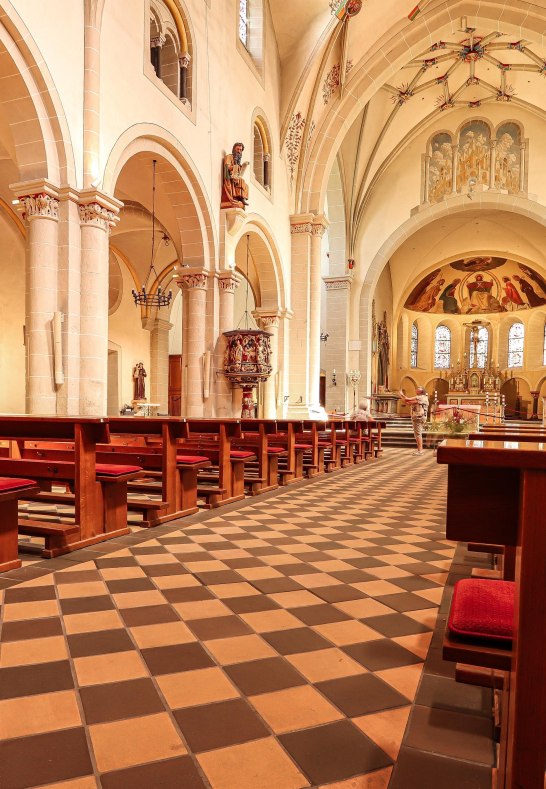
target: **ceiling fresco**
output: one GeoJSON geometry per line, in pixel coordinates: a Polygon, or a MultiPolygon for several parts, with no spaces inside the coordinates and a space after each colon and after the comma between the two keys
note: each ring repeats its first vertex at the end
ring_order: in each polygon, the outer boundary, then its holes
{"type": "Polygon", "coordinates": [[[404,305],[408,309],[419,312],[438,314],[483,314],[518,311],[546,305],[546,278],[530,267],[506,258],[490,256],[482,256],[456,260],[432,271],[417,284],[410,293],[404,305]]]}

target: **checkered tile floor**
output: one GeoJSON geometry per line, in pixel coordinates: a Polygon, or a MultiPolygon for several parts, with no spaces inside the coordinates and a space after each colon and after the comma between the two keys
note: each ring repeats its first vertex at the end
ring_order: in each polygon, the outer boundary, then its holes
{"type": "Polygon", "coordinates": [[[66,789],[152,789],[295,789],[312,786],[348,789],[433,789],[443,768],[442,789],[490,786],[492,749],[487,698],[459,695],[449,671],[434,666],[421,680],[455,546],[444,539],[445,471],[431,455],[416,459],[406,450],[389,450],[379,463],[367,464],[137,535],[80,552],[59,568],[4,589],[0,638],[0,786],[4,789],[56,786],[66,789]],[[440,741],[435,742],[433,713],[437,712],[440,741]],[[441,701],[454,693],[451,707],[441,701]],[[459,734],[469,741],[458,746],[459,734]]]}

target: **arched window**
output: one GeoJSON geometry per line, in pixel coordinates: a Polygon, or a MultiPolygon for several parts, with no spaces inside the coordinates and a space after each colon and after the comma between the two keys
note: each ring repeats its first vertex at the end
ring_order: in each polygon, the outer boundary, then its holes
{"type": "Polygon", "coordinates": [[[248,0],[239,0],[239,38],[243,45],[248,49],[249,41],[249,6],[248,0]]]}
{"type": "Polygon", "coordinates": [[[411,333],[411,341],[410,364],[410,368],[417,368],[418,352],[418,328],[416,323],[413,323],[411,333]]]}
{"type": "Polygon", "coordinates": [[[191,103],[191,64],[192,60],[188,32],[180,12],[172,2],[167,3],[162,0],[151,0],[150,9],[150,59],[156,75],[183,104],[191,103]],[[170,8],[171,4],[176,12],[176,18],[170,8]]]}
{"type": "Polygon", "coordinates": [[[524,327],[523,323],[518,322],[511,325],[508,335],[508,368],[523,367],[524,340],[524,327]]]}
{"type": "Polygon", "coordinates": [[[269,136],[265,122],[262,117],[257,117],[254,123],[253,132],[253,173],[255,178],[266,190],[270,191],[271,187],[271,160],[269,136]]]}
{"type": "Polygon", "coordinates": [[[439,325],[436,329],[435,334],[434,357],[434,367],[438,369],[449,369],[451,362],[451,331],[446,325],[439,325]]]}
{"type": "Polygon", "coordinates": [[[473,340],[472,332],[470,338],[470,368],[474,368],[484,369],[487,367],[488,355],[489,333],[488,329],[484,326],[478,327],[477,336],[477,340],[473,340]]]}
{"type": "Polygon", "coordinates": [[[240,45],[240,50],[245,57],[250,56],[250,60],[260,76],[263,76],[264,19],[264,0],[238,0],[238,14],[237,19],[238,41],[240,45]]]}

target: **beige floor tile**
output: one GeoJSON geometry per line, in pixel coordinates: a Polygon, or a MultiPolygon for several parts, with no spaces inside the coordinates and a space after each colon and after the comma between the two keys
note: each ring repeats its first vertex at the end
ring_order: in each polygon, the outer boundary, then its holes
{"type": "Polygon", "coordinates": [[[360,622],[353,620],[344,621],[314,626],[313,629],[338,646],[342,646],[384,638],[381,634],[360,622]]]}
{"type": "Polygon", "coordinates": [[[398,637],[391,639],[415,654],[424,661],[428,653],[432,636],[432,632],[398,637]]]}
{"type": "Polygon", "coordinates": [[[263,579],[283,577],[283,574],[271,567],[267,566],[268,567],[244,568],[237,569],[238,574],[250,581],[263,579]]]}
{"type": "Polygon", "coordinates": [[[157,576],[153,579],[156,586],[160,589],[184,588],[202,586],[198,580],[198,579],[189,574],[184,575],[157,576]]]}
{"type": "Polygon", "coordinates": [[[327,550],[324,552],[339,559],[349,559],[362,558],[362,554],[361,552],[351,548],[342,548],[338,549],[327,550]]]}
{"type": "Polygon", "coordinates": [[[78,614],[68,614],[64,616],[64,620],[66,632],[68,635],[80,633],[114,629],[125,627],[118,612],[114,610],[108,610],[78,614]]]}
{"type": "Polygon", "coordinates": [[[245,582],[236,583],[218,584],[209,586],[208,589],[221,599],[226,599],[238,597],[259,595],[261,593],[257,589],[250,584],[245,582]]]}
{"type": "Polygon", "coordinates": [[[408,706],[364,716],[352,719],[357,726],[393,759],[396,761],[404,734],[411,709],[411,705],[408,706]]]}
{"type": "Polygon", "coordinates": [[[272,632],[278,630],[290,629],[303,626],[301,621],[287,611],[281,609],[247,614],[242,614],[241,617],[256,633],[272,632]]]}
{"type": "Polygon", "coordinates": [[[404,577],[412,574],[398,566],[380,566],[376,567],[366,568],[365,572],[378,578],[383,579],[404,577]]]}
{"type": "Polygon", "coordinates": [[[438,615],[438,607],[418,610],[405,612],[405,615],[424,625],[432,630],[435,627],[438,615]]]}
{"type": "Polygon", "coordinates": [[[333,576],[323,573],[318,572],[316,573],[310,573],[302,575],[293,575],[293,580],[306,588],[311,589],[327,586],[341,585],[343,582],[333,576]]]}
{"type": "Polygon", "coordinates": [[[420,663],[374,672],[379,676],[385,681],[413,702],[421,677],[424,663],[420,663]]]}
{"type": "Polygon", "coordinates": [[[89,730],[98,769],[103,772],[119,769],[147,762],[171,758],[185,754],[187,751],[168,714],[158,714],[90,726],[89,730]]]}
{"type": "Polygon", "coordinates": [[[159,676],[157,682],[169,705],[173,709],[181,708],[205,704],[238,697],[239,693],[235,687],[221,669],[216,667],[207,668],[159,676]]]}
{"type": "Polygon", "coordinates": [[[305,564],[292,555],[282,554],[274,554],[270,555],[264,555],[259,557],[261,561],[268,565],[273,566],[282,566],[288,564],[296,564],[301,563],[303,567],[303,565],[305,564]]]}
{"type": "Polygon", "coordinates": [[[249,558],[253,555],[243,549],[227,549],[229,550],[214,551],[210,551],[211,555],[218,559],[228,560],[242,558],[249,558]]]}
{"type": "Polygon", "coordinates": [[[10,603],[3,606],[3,621],[7,622],[57,616],[59,612],[58,602],[55,600],[46,600],[42,601],[17,603],[10,603]]]}
{"type": "Polygon", "coordinates": [[[274,738],[268,738],[201,754],[198,760],[213,789],[302,789],[309,786],[309,782],[274,738]]]}
{"type": "Polygon", "coordinates": [[[273,730],[277,734],[315,726],[342,719],[344,716],[314,688],[309,685],[297,687],[251,697],[250,701],[273,730]]]}
{"type": "Polygon", "coordinates": [[[105,595],[109,594],[108,589],[105,583],[101,581],[89,581],[89,582],[61,584],[57,586],[58,595],[60,599],[79,598],[105,595]]]}
{"type": "Polygon", "coordinates": [[[183,622],[172,622],[160,624],[141,626],[131,628],[131,633],[140,649],[151,647],[167,646],[175,644],[188,643],[197,640],[193,634],[183,622]]]}
{"type": "Polygon", "coordinates": [[[54,693],[46,693],[0,701],[0,740],[32,735],[62,729],[76,727],[82,724],[75,691],[68,690],[54,693]]]}
{"type": "Polygon", "coordinates": [[[314,683],[347,676],[366,673],[366,669],[346,655],[338,648],[327,649],[295,654],[287,656],[287,660],[304,676],[310,681],[314,683]]]}
{"type": "Polygon", "coordinates": [[[304,590],[298,591],[278,593],[268,595],[271,599],[284,608],[294,608],[321,604],[323,601],[309,591],[304,590]]]}
{"type": "Polygon", "coordinates": [[[131,578],[145,577],[145,572],[139,567],[134,566],[130,567],[120,567],[104,568],[100,570],[100,572],[105,581],[118,580],[133,579],[131,578]]]}
{"type": "Polygon", "coordinates": [[[393,768],[389,767],[381,770],[352,778],[346,781],[338,782],[321,786],[317,789],[388,789],[393,768]]]}
{"type": "Polygon", "coordinates": [[[207,642],[207,649],[220,664],[227,665],[270,657],[276,656],[276,651],[258,635],[247,635],[243,636],[212,640],[207,642]]]}
{"type": "MultiPolygon", "coordinates": [[[[177,564],[178,560],[173,556],[167,553],[162,552],[157,554],[137,554],[135,557],[139,564],[143,566],[148,566],[168,564],[177,564]]],[[[146,547],[145,544],[138,547],[146,547]]]]}
{"type": "Polygon", "coordinates": [[[40,664],[44,662],[50,662],[69,658],[65,640],[63,636],[54,636],[45,638],[8,642],[3,643],[0,648],[0,666],[4,668],[21,665],[40,664]]]}
{"type": "Polygon", "coordinates": [[[312,563],[315,568],[320,571],[325,573],[340,572],[346,570],[354,570],[354,567],[346,562],[338,559],[332,559],[312,563]]]}
{"type": "Polygon", "coordinates": [[[147,591],[127,592],[112,594],[112,597],[117,606],[122,609],[165,604],[165,599],[159,590],[148,590],[147,591]]]}
{"type": "Polygon", "coordinates": [[[444,590],[443,586],[437,588],[427,589],[414,592],[417,595],[435,604],[440,605],[443,596],[444,590]]]}
{"type": "Polygon", "coordinates": [[[79,686],[102,684],[106,681],[113,682],[134,679],[149,676],[149,673],[141,657],[138,652],[126,651],[122,652],[88,656],[74,659],[74,666],[79,686]]]}
{"type": "Polygon", "coordinates": [[[176,603],[171,606],[179,613],[183,620],[191,621],[189,620],[231,615],[232,611],[224,604],[220,600],[210,599],[185,603],[176,603]]]}
{"type": "Polygon", "coordinates": [[[196,561],[189,560],[183,562],[192,573],[207,572],[230,569],[224,562],[217,560],[200,560],[196,557],[196,561]]]}
{"type": "Polygon", "coordinates": [[[413,564],[417,561],[414,557],[408,556],[404,554],[392,554],[388,553],[390,554],[379,555],[375,557],[379,560],[385,562],[386,564],[398,566],[409,565],[413,564]]]}
{"type": "Polygon", "coordinates": [[[335,607],[352,617],[358,619],[389,614],[393,613],[392,609],[371,598],[366,598],[336,603],[335,607]]]}
{"type": "Polygon", "coordinates": [[[399,594],[401,591],[400,587],[385,580],[379,580],[375,581],[370,581],[353,584],[354,587],[372,597],[391,594],[399,594]]]}

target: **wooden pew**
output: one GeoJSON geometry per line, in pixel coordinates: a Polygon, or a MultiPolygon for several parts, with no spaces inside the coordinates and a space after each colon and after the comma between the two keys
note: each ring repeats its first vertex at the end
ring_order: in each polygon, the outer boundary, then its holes
{"type": "Polygon", "coordinates": [[[325,472],[325,464],[324,460],[325,448],[324,443],[319,440],[319,432],[324,423],[320,421],[307,419],[302,421],[302,431],[295,436],[298,443],[310,445],[311,449],[305,452],[303,458],[303,465],[308,477],[312,477],[321,474],[325,472]]]}
{"type": "Polygon", "coordinates": [[[44,537],[45,545],[41,555],[49,558],[129,533],[127,522],[127,482],[141,475],[141,469],[135,465],[123,466],[109,464],[97,467],[96,444],[109,442],[108,422],[105,418],[83,417],[39,417],[37,416],[0,416],[0,438],[10,441],[10,458],[0,458],[0,475],[36,479],[42,492],[25,495],[24,499],[48,502],[64,501],[62,494],[52,493],[51,486],[59,482],[70,485],[74,490],[75,524],[69,524],[21,518],[19,522],[19,532],[44,537]],[[21,455],[26,441],[40,441],[71,442],[75,448],[70,460],[25,459],[21,455]]]}
{"type": "Polygon", "coordinates": [[[311,445],[304,443],[299,443],[296,437],[303,429],[303,420],[298,420],[276,420],[276,432],[269,437],[270,445],[273,446],[281,447],[286,451],[286,455],[281,457],[279,464],[279,477],[282,485],[287,485],[302,480],[304,476],[304,454],[311,449],[311,445]]]}
{"type": "Polygon", "coordinates": [[[23,497],[38,492],[39,488],[35,481],[27,479],[17,479],[6,477],[0,477],[0,572],[4,572],[21,567],[21,562],[18,557],[18,500],[23,497]]]}
{"type": "Polygon", "coordinates": [[[251,462],[245,465],[245,485],[249,487],[252,495],[273,490],[279,486],[279,458],[286,456],[287,452],[281,446],[272,446],[269,438],[277,432],[276,419],[242,419],[241,424],[242,434],[241,438],[233,439],[232,446],[236,449],[244,449],[251,450],[256,456],[255,464],[251,462]]]}
{"type": "Polygon", "coordinates": [[[438,449],[438,462],[448,464],[447,535],[448,539],[514,546],[517,556],[515,578],[516,586],[514,628],[511,668],[505,675],[502,727],[497,789],[543,787],[546,756],[546,677],[544,667],[544,647],[546,643],[546,586],[545,582],[546,552],[546,453],[543,443],[482,440],[450,440],[442,442],[438,449]]]}

